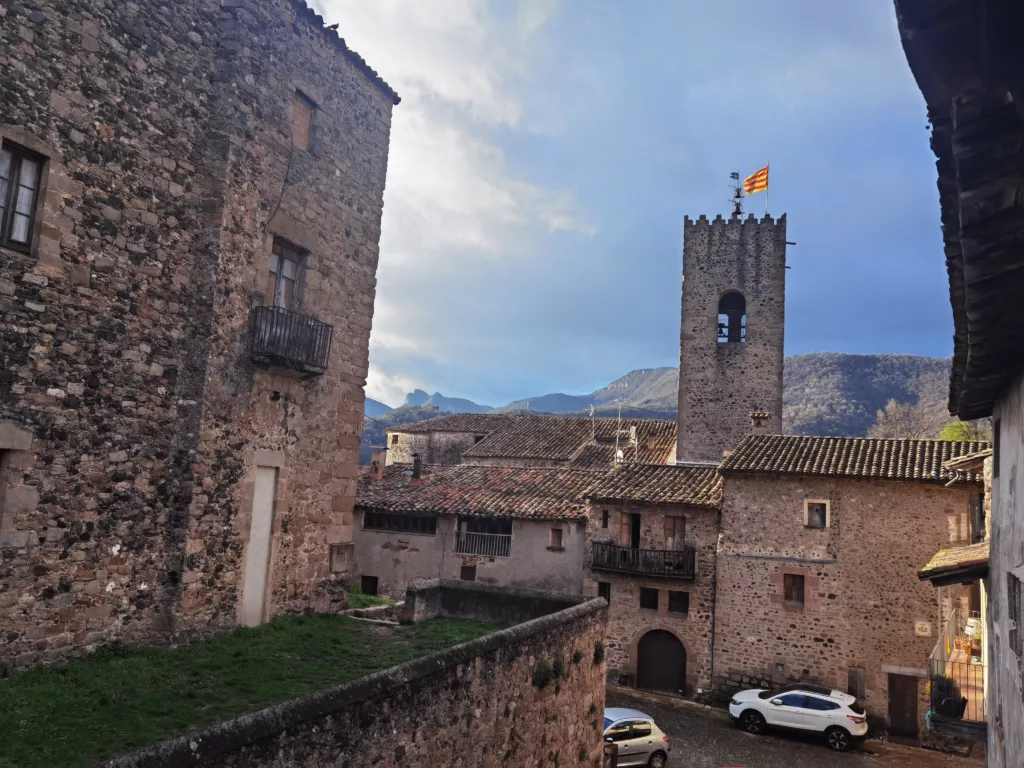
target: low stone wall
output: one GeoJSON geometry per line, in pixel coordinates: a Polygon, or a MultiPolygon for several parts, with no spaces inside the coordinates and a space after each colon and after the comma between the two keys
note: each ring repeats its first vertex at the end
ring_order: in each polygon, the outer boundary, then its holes
{"type": "Polygon", "coordinates": [[[454,618],[501,624],[516,624],[554,613],[586,601],[589,597],[515,587],[491,585],[474,582],[435,579],[418,581],[408,587],[400,620],[406,623],[414,623],[433,618],[454,618]]]}
{"type": "MultiPolygon", "coordinates": [[[[395,766],[568,765],[598,768],[601,764],[605,664],[602,645],[607,622],[606,603],[600,599],[582,600],[549,595],[548,604],[564,603],[560,610],[334,688],[181,736],[105,763],[106,768],[296,768],[336,766],[390,768],[395,766]]],[[[445,615],[455,616],[460,604],[474,617],[483,615],[482,603],[493,602],[490,620],[498,620],[503,601],[513,616],[546,603],[542,593],[497,595],[487,586],[433,581],[405,603],[429,600],[445,615]]]]}

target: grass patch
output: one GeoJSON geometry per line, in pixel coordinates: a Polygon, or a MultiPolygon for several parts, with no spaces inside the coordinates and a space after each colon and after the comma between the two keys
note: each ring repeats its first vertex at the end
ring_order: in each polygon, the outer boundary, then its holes
{"type": "Polygon", "coordinates": [[[105,649],[79,661],[36,669],[0,682],[0,768],[39,768],[91,766],[95,761],[166,739],[190,727],[212,723],[345,682],[491,632],[496,627],[481,623],[438,619],[392,629],[362,622],[343,615],[282,616],[259,628],[240,628],[231,635],[175,649],[105,649]]]}
{"type": "Polygon", "coordinates": [[[350,585],[347,587],[348,601],[348,607],[352,609],[362,609],[385,605],[393,605],[394,601],[388,598],[373,596],[364,594],[357,585],[350,585]]]}

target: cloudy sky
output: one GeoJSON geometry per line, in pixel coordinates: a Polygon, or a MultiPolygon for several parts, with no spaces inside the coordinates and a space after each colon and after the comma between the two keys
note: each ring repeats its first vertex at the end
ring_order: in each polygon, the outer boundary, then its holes
{"type": "MultiPolygon", "coordinates": [[[[414,386],[495,405],[548,392],[586,393],[635,368],[677,365],[683,215],[728,214],[729,171],[748,174],[771,162],[771,214],[788,213],[790,241],[785,352],[835,351],[949,355],[952,329],[940,236],[934,162],[928,146],[925,109],[900,47],[891,0],[838,3],[804,0],[710,2],[677,0],[320,0],[313,4],[403,97],[394,114],[367,393],[396,406],[414,386]]],[[[764,194],[751,198],[747,208],[763,214],[764,194]]]]}

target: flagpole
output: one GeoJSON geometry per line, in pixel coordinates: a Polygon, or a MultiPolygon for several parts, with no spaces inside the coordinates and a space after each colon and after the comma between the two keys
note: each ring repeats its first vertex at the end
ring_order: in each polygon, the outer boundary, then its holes
{"type": "Polygon", "coordinates": [[[767,176],[767,180],[769,183],[765,188],[766,196],[765,217],[769,216],[768,215],[769,189],[770,183],[770,163],[766,165],[766,169],[769,169],[767,176]]]}

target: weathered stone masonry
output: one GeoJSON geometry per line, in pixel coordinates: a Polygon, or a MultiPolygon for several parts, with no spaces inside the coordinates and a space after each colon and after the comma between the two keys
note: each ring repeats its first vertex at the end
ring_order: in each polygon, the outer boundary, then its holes
{"type": "Polygon", "coordinates": [[[0,4],[0,141],[38,154],[45,164],[31,252],[0,249],[0,448],[6,489],[0,509],[0,665],[24,666],[80,651],[108,639],[145,640],[215,631],[235,624],[252,500],[252,472],[257,465],[279,467],[266,613],[321,603],[314,586],[328,574],[329,546],[349,540],[391,112],[397,97],[298,0],[223,0],[196,0],[167,4],[25,0],[0,4]],[[249,309],[264,302],[271,243],[276,236],[306,252],[298,311],[334,327],[327,375],[303,381],[255,368],[249,357],[249,309]],[[308,152],[291,147],[292,105],[297,91],[316,106],[308,152]]]}

